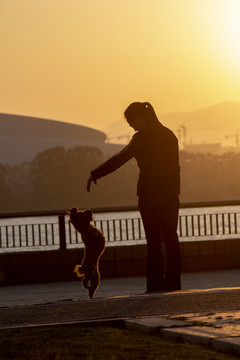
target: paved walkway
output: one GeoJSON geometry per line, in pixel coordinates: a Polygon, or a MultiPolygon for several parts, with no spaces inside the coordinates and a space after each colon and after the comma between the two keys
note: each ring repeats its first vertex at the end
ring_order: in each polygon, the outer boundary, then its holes
{"type": "Polygon", "coordinates": [[[54,324],[83,324],[112,323],[140,331],[158,333],[162,336],[180,338],[184,341],[199,343],[211,346],[215,349],[220,350],[234,352],[240,355],[240,270],[220,271],[182,274],[182,291],[161,293],[145,294],[145,277],[102,279],[100,286],[96,293],[94,300],[88,299],[87,292],[78,281],[62,283],[4,286],[0,287],[0,328],[47,325],[54,324]]]}
{"type": "MultiPolygon", "coordinates": [[[[51,283],[4,286],[0,287],[0,307],[8,306],[40,304],[68,300],[76,301],[89,299],[86,291],[78,280],[73,282],[51,283]]],[[[240,269],[238,270],[216,271],[208,272],[186,273],[182,274],[182,290],[204,289],[232,287],[240,287],[240,269]]],[[[99,289],[95,292],[95,299],[101,298],[138,294],[144,293],[146,289],[146,284],[145,277],[136,277],[132,278],[124,278],[102,279],[99,289]]]]}

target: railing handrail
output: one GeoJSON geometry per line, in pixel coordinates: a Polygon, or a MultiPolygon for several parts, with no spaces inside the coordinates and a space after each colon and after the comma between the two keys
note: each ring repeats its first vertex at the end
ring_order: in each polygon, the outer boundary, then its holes
{"type": "MultiPolygon", "coordinates": [[[[0,218],[28,217],[50,216],[54,216],[65,215],[69,209],[65,209],[61,210],[41,210],[17,212],[0,212],[0,218]]],[[[240,206],[240,200],[224,200],[222,201],[216,201],[196,202],[192,202],[180,203],[180,208],[185,208],[183,209],[192,208],[215,207],[224,206],[240,206]]],[[[138,205],[130,205],[128,206],[104,207],[100,207],[92,208],[93,212],[96,213],[123,212],[128,211],[138,211],[138,205]]]]}
{"type": "MultiPolygon", "coordinates": [[[[70,225],[65,217],[67,210],[34,211],[9,213],[0,213],[0,218],[4,219],[9,218],[9,225],[5,224],[6,221],[2,221],[0,225],[0,248],[11,248],[45,246],[56,246],[61,250],[66,250],[68,246],[81,243],[81,238],[77,232],[70,225]],[[38,218],[37,224],[33,224],[33,217],[38,218]],[[25,223],[27,218],[31,219],[28,224],[25,223]],[[16,219],[26,217],[19,222],[16,219]],[[50,220],[49,216],[53,217],[50,220]]],[[[234,200],[230,201],[199,202],[191,203],[182,203],[180,207],[190,211],[180,212],[178,222],[178,232],[180,238],[198,237],[207,236],[240,236],[240,212],[239,208],[240,204],[240,200],[234,200]],[[200,208],[204,209],[203,214],[200,208]]],[[[94,213],[98,213],[100,215],[95,224],[105,233],[107,241],[145,240],[144,228],[140,216],[134,212],[139,208],[136,206],[105,207],[99,208],[93,208],[94,213]],[[117,212],[125,212],[123,219],[121,214],[116,217],[117,212]],[[100,214],[104,214],[102,220],[100,214]]]]}

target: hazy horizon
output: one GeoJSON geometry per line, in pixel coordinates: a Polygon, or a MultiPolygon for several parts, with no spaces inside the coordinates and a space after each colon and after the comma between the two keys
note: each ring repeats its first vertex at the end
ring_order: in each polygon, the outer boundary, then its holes
{"type": "Polygon", "coordinates": [[[77,0],[21,0],[10,0],[0,2],[1,53],[0,64],[1,81],[0,86],[0,112],[58,120],[87,126],[102,130],[111,123],[122,120],[125,108],[133,101],[150,101],[158,114],[192,111],[224,102],[240,102],[240,2],[236,0],[168,0],[170,1],[146,0],[108,0],[85,2],[77,0]]]}
{"type": "MultiPolygon", "coordinates": [[[[160,122],[171,129],[179,139],[179,144],[181,150],[187,146],[191,145],[206,145],[208,150],[201,148],[204,151],[230,151],[235,150],[240,151],[240,133],[239,129],[240,109],[240,102],[226,102],[188,112],[172,112],[158,115],[160,122]],[[220,149],[218,144],[224,147],[224,149],[220,149]]],[[[98,129],[94,127],[87,126],[89,128],[106,133],[106,143],[124,144],[128,143],[134,131],[127,123],[125,118],[111,123],[103,129],[98,129]]],[[[50,119],[33,117],[29,117],[28,125],[34,130],[34,125],[30,121],[43,120],[45,125],[47,121],[52,121],[58,123],[81,126],[86,126],[81,124],[61,121],[54,119],[50,119]]],[[[12,114],[5,114],[7,118],[18,117],[28,118],[22,115],[12,114]]],[[[12,130],[16,135],[18,132],[17,124],[15,121],[11,124],[15,124],[12,130]]],[[[196,147],[186,150],[189,151],[198,151],[196,147]]],[[[0,113],[0,117],[4,119],[4,113],[0,113]]],[[[38,130],[40,123],[36,122],[38,130]]]]}

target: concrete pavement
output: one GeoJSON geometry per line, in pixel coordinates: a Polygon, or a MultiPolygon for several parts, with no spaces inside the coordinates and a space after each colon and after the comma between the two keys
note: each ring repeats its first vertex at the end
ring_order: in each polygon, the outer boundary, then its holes
{"type": "MultiPolygon", "coordinates": [[[[79,281],[72,282],[47,283],[33,284],[0,286],[0,307],[11,306],[17,306],[39,304],[62,301],[71,300],[75,301],[88,299],[87,290],[83,288],[79,281]]],[[[182,273],[182,290],[229,288],[230,287],[236,287],[240,286],[240,269],[238,270],[232,270],[190,273],[182,273]]],[[[146,284],[145,277],[127,277],[123,278],[118,278],[102,279],[100,285],[95,294],[95,299],[117,296],[131,295],[144,293],[146,289],[146,284]]]]}
{"type": "Polygon", "coordinates": [[[95,295],[94,301],[87,298],[87,292],[78,281],[64,283],[34,284],[10,286],[1,286],[0,291],[0,328],[33,326],[66,324],[92,325],[108,323],[146,332],[157,333],[162,336],[179,338],[185,341],[208,345],[218,350],[240,353],[240,270],[228,270],[198,273],[188,273],[182,274],[182,291],[160,293],[144,294],[145,288],[145,277],[102,279],[100,286],[95,295]]]}

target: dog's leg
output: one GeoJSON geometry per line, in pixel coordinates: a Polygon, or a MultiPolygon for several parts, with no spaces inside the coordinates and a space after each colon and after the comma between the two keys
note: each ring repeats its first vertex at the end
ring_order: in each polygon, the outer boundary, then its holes
{"type": "Polygon", "coordinates": [[[97,268],[90,282],[90,286],[88,292],[89,292],[89,296],[92,300],[93,298],[93,297],[97,288],[98,288],[100,281],[100,276],[99,271],[97,268]]]}
{"type": "Polygon", "coordinates": [[[87,264],[82,267],[85,277],[90,280],[93,276],[95,272],[96,268],[95,264],[94,263],[91,263],[87,264]]]}
{"type": "Polygon", "coordinates": [[[88,279],[85,275],[82,280],[82,284],[84,288],[89,289],[90,287],[89,277],[88,279]]]}
{"type": "Polygon", "coordinates": [[[91,264],[87,264],[82,267],[82,271],[84,272],[84,278],[82,279],[82,283],[85,288],[89,289],[91,285],[91,279],[93,278],[95,271],[96,268],[94,263],[89,263],[91,264]]]}

